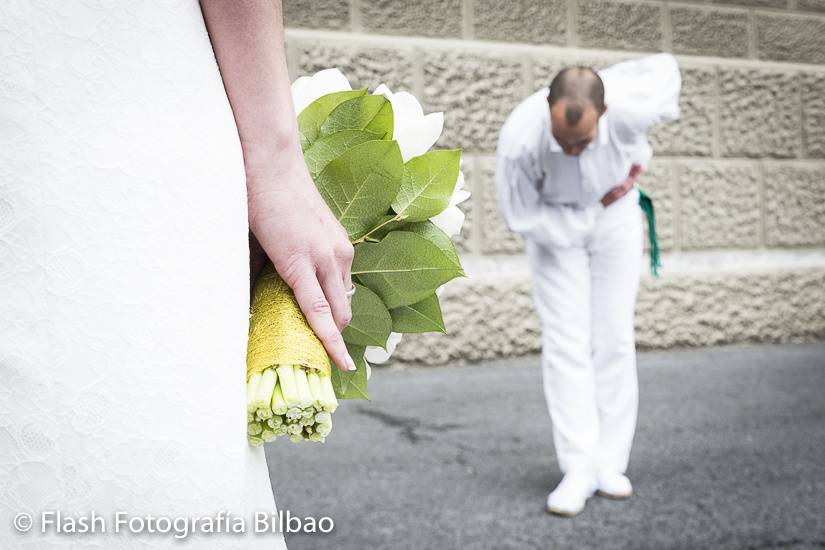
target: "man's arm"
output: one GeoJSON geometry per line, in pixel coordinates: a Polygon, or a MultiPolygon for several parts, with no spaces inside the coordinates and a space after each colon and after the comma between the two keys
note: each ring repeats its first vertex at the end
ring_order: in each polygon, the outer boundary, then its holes
{"type": "Polygon", "coordinates": [[[504,220],[509,229],[520,234],[526,238],[529,238],[535,224],[535,218],[539,215],[540,205],[537,176],[529,167],[529,163],[525,158],[513,157],[500,150],[497,156],[495,179],[498,202],[504,220]]]}
{"type": "Polygon", "coordinates": [[[677,119],[680,113],[679,101],[681,85],[681,76],[677,60],[670,54],[658,54],[620,63],[598,72],[604,83],[607,103],[612,117],[619,120],[619,137],[624,141],[634,141],[641,138],[650,128],[656,124],[677,119]]]}
{"type": "Polygon", "coordinates": [[[544,176],[539,174],[533,160],[528,157],[509,156],[500,148],[497,158],[496,177],[497,198],[504,221],[508,228],[530,241],[546,244],[563,245],[568,242],[566,226],[570,212],[563,207],[549,204],[543,201],[539,189],[540,178],[544,176]]]}

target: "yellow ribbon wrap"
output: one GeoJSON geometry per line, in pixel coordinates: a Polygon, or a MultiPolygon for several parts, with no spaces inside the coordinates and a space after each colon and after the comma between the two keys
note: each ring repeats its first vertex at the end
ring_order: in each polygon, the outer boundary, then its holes
{"type": "Polygon", "coordinates": [[[272,263],[268,261],[255,284],[251,307],[247,359],[247,379],[253,374],[278,365],[299,365],[317,370],[328,376],[330,372],[330,361],[325,349],[309,325],[300,309],[292,291],[276,272],[272,263]]]}

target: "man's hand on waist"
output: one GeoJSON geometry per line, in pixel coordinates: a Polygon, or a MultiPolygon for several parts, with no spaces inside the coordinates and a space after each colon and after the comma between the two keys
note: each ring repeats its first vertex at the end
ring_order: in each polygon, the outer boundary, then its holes
{"type": "Polygon", "coordinates": [[[633,187],[642,171],[641,165],[633,164],[626,179],[623,183],[615,187],[603,196],[600,202],[606,208],[629,192],[633,187]]]}

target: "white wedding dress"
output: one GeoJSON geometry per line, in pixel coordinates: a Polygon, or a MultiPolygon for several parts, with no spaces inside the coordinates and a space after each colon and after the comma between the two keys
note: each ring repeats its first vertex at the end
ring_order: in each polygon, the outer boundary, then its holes
{"type": "MultiPolygon", "coordinates": [[[[68,548],[95,549],[177,548],[182,545],[170,535],[38,533],[40,512],[57,509],[66,516],[88,516],[92,511],[110,522],[115,510],[132,516],[212,517],[222,510],[244,519],[250,532],[254,511],[276,512],[263,450],[247,446],[244,375],[248,324],[248,229],[244,168],[237,130],[197,1],[55,1],[0,0],[0,549],[68,548]],[[35,514],[33,531],[21,535],[12,528],[13,517],[21,511],[35,514]]],[[[193,548],[285,548],[281,535],[189,535],[182,546],[193,548]]]]}

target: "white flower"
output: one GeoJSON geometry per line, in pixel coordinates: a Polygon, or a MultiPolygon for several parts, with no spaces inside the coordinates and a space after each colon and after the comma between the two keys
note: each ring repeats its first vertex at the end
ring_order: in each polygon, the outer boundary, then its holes
{"type": "Polygon", "coordinates": [[[452,237],[459,232],[463,224],[465,217],[464,213],[457,207],[449,207],[429,220],[450,237],[452,237]]]}
{"type": "Polygon", "coordinates": [[[375,364],[383,364],[388,360],[395,350],[402,337],[400,333],[391,332],[388,338],[386,346],[386,350],[376,346],[367,346],[365,354],[365,359],[369,362],[375,364]]]}
{"type": "MultiPolygon", "coordinates": [[[[394,121],[394,133],[393,138],[398,142],[404,163],[411,158],[425,154],[435,143],[440,136],[443,128],[443,113],[439,112],[424,115],[421,105],[413,95],[407,92],[398,92],[393,94],[386,85],[382,84],[373,93],[383,95],[390,100],[393,109],[394,121]]],[[[464,174],[460,171],[456,185],[448,207],[430,220],[450,237],[459,232],[464,221],[464,213],[456,206],[470,197],[470,193],[463,189],[464,183],[464,174]]]]}
{"type": "MultiPolygon", "coordinates": [[[[393,137],[398,143],[404,162],[427,152],[440,136],[443,128],[443,113],[439,112],[424,115],[421,105],[413,95],[407,92],[392,93],[386,85],[380,84],[373,94],[385,96],[390,102],[393,110],[394,128],[393,137]]],[[[311,76],[300,77],[290,86],[296,115],[301,113],[308,105],[324,95],[331,93],[351,90],[352,88],[345,76],[336,68],[321,70],[311,76]]]]}
{"type": "Polygon", "coordinates": [[[336,92],[352,90],[352,88],[348,81],[341,71],[336,68],[322,70],[316,73],[312,76],[304,76],[297,79],[291,86],[292,97],[296,115],[300,114],[307,106],[319,98],[327,94],[336,92]]]}
{"type": "Polygon", "coordinates": [[[373,94],[385,96],[390,102],[393,110],[394,126],[393,138],[398,142],[403,161],[407,163],[409,159],[426,153],[440,137],[443,127],[443,113],[439,112],[424,115],[421,105],[413,95],[407,92],[400,92],[392,93],[386,85],[380,84],[373,94]]]}
{"type": "Polygon", "coordinates": [[[450,237],[458,234],[463,224],[465,217],[463,211],[456,206],[466,200],[470,197],[470,192],[463,189],[464,185],[464,176],[462,171],[459,171],[458,179],[448,207],[443,211],[429,220],[450,237]]]}

